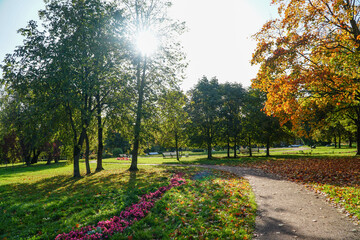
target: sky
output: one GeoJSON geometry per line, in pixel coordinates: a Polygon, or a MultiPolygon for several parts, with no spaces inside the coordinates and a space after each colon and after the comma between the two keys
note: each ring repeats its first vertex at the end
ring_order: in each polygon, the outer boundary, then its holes
{"type": "MultiPolygon", "coordinates": [[[[251,85],[251,79],[255,77],[258,67],[250,64],[252,53],[256,46],[256,42],[250,37],[257,32],[268,19],[276,18],[277,14],[276,8],[270,5],[271,0],[173,0],[173,5],[169,13],[173,18],[186,22],[188,31],[181,36],[181,40],[185,50],[189,64],[186,74],[186,78],[181,85],[183,90],[187,91],[193,87],[202,76],[207,76],[208,78],[217,77],[220,83],[229,82],[234,82],[241,83],[245,88],[251,85]]],[[[43,0],[0,0],[0,60],[2,61],[7,53],[12,53],[17,45],[22,44],[22,36],[16,32],[18,29],[26,26],[29,20],[38,20],[37,14],[39,10],[44,8],[43,0]]]]}

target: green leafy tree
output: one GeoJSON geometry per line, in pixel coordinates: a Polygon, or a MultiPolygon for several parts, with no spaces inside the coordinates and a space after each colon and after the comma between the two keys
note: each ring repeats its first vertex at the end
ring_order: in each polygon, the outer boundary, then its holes
{"type": "Polygon", "coordinates": [[[124,153],[129,151],[131,146],[130,145],[129,141],[119,133],[111,130],[108,130],[106,135],[105,144],[105,149],[110,152],[113,152],[114,149],[122,149],[120,150],[124,153]]]}
{"type": "Polygon", "coordinates": [[[180,91],[174,90],[163,93],[158,102],[159,103],[160,121],[160,128],[159,135],[160,145],[166,147],[175,147],[177,159],[179,162],[179,147],[184,145],[186,142],[187,136],[185,131],[185,127],[189,120],[187,112],[185,110],[187,100],[185,94],[180,91]]]}
{"type": "Polygon", "coordinates": [[[219,135],[218,126],[220,119],[219,120],[221,105],[221,97],[220,86],[217,79],[214,76],[210,81],[204,76],[199,81],[194,88],[189,91],[189,98],[190,102],[187,107],[187,111],[191,122],[188,126],[188,132],[191,133],[190,138],[191,143],[196,145],[200,147],[206,146],[208,153],[208,159],[212,159],[212,148],[217,136],[219,135]]]}
{"type": "MultiPolygon", "coordinates": [[[[129,171],[138,171],[137,164],[138,154],[142,138],[141,134],[144,130],[143,125],[151,116],[154,111],[155,104],[158,97],[161,92],[168,88],[176,88],[186,66],[185,57],[177,38],[184,30],[184,24],[173,20],[167,16],[167,11],[171,4],[169,1],[161,0],[153,0],[149,1],[141,0],[127,0],[123,2],[126,10],[125,12],[127,21],[128,39],[129,45],[133,46],[132,51],[129,51],[130,61],[129,65],[131,69],[130,75],[134,76],[135,83],[132,93],[136,102],[133,106],[133,139],[132,161],[129,171]],[[141,52],[136,43],[139,43],[139,36],[143,35],[153,34],[159,43],[156,51],[151,55],[145,51],[141,52]]],[[[142,43],[147,42],[157,41],[153,39],[142,39],[142,43]]]]}
{"type": "Polygon", "coordinates": [[[30,22],[28,26],[20,31],[25,36],[24,45],[18,48],[13,56],[8,56],[3,69],[5,73],[5,81],[20,92],[18,85],[23,86],[22,90],[34,95],[38,102],[47,103],[47,115],[52,115],[52,109],[62,113],[70,127],[72,140],[74,169],[74,177],[80,177],[79,160],[80,152],[87,135],[87,130],[94,116],[94,111],[101,112],[102,102],[112,90],[105,90],[107,86],[118,86],[114,83],[116,68],[114,63],[121,54],[116,53],[118,48],[120,51],[118,36],[118,26],[123,20],[116,6],[99,0],[52,0],[46,2],[46,9],[39,12],[40,17],[43,21],[42,32],[37,26],[35,22],[30,22]]]}
{"type": "Polygon", "coordinates": [[[249,149],[249,155],[252,156],[252,144],[255,143],[259,143],[258,141],[260,138],[260,125],[261,123],[259,117],[260,113],[261,103],[260,99],[255,97],[252,89],[251,88],[246,91],[246,92],[243,109],[244,118],[242,122],[243,130],[243,135],[245,139],[246,144],[244,145],[247,145],[249,149]],[[257,100],[260,102],[255,102],[257,100]]]}
{"type": "Polygon", "coordinates": [[[266,145],[266,156],[270,156],[270,147],[274,142],[283,140],[287,139],[291,136],[290,132],[284,126],[282,127],[278,119],[274,117],[267,115],[263,110],[266,99],[266,95],[258,90],[249,89],[245,104],[244,111],[246,118],[244,127],[246,128],[246,133],[249,140],[248,143],[250,150],[251,148],[251,140],[253,139],[258,142],[266,145]]]}
{"type": "Polygon", "coordinates": [[[242,108],[244,104],[244,99],[245,91],[241,84],[233,83],[226,83],[221,85],[221,108],[220,112],[221,120],[220,125],[222,126],[222,130],[221,139],[226,142],[227,146],[227,153],[230,158],[230,148],[231,142],[233,143],[234,157],[236,157],[237,147],[240,140],[240,135],[242,131],[242,118],[243,120],[242,108]]]}
{"type": "MultiPolygon", "coordinates": [[[[0,120],[3,126],[8,126],[2,132],[4,137],[16,136],[15,140],[20,151],[22,160],[28,165],[35,163],[37,163],[39,156],[43,150],[43,147],[46,142],[50,141],[57,128],[53,128],[53,123],[58,120],[55,119],[56,115],[51,116],[44,114],[43,110],[44,110],[43,106],[35,101],[32,95],[29,92],[23,95],[15,93],[15,94],[8,93],[3,99],[2,103],[3,111],[2,109],[0,120]]],[[[15,147],[14,143],[12,147],[15,147]]]]}

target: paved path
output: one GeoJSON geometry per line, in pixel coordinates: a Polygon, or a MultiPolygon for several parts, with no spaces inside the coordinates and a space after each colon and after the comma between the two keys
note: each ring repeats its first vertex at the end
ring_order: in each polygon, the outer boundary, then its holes
{"type": "Polygon", "coordinates": [[[360,240],[360,226],[355,225],[336,209],[325,202],[325,199],[295,183],[279,179],[260,170],[246,168],[225,166],[202,166],[204,167],[225,170],[248,179],[254,191],[258,208],[258,216],[256,220],[256,239],[273,240],[300,239],[328,240],[333,239],[360,240]]]}

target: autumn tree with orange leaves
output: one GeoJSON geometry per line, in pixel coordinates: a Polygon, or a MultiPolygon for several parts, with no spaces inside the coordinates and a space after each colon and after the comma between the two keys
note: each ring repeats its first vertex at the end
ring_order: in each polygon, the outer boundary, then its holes
{"type": "MultiPolygon", "coordinates": [[[[350,118],[357,127],[357,155],[360,155],[360,31],[359,27],[360,13],[360,0],[273,0],[272,4],[278,5],[279,19],[268,21],[259,32],[253,35],[257,42],[257,47],[253,55],[252,64],[259,64],[260,68],[257,76],[253,81],[253,86],[267,93],[267,100],[265,109],[268,114],[279,117],[283,123],[291,121],[298,133],[305,135],[303,124],[318,111],[335,112],[340,112],[350,118]]],[[[314,127],[321,124],[321,119],[312,122],[314,127]]]]}

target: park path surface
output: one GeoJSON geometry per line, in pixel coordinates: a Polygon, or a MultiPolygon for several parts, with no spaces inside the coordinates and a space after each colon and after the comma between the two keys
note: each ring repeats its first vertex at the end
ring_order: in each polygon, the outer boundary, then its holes
{"type": "Polygon", "coordinates": [[[307,190],[304,186],[278,178],[273,175],[267,174],[260,170],[239,167],[221,166],[207,165],[209,166],[202,165],[202,167],[224,170],[248,179],[254,191],[258,208],[258,215],[256,221],[256,233],[255,239],[264,240],[302,239],[327,240],[335,239],[360,240],[360,226],[356,225],[352,222],[335,208],[326,203],[324,198],[313,192],[307,190]]]}

